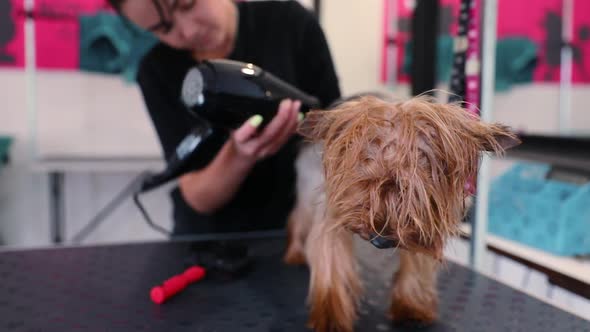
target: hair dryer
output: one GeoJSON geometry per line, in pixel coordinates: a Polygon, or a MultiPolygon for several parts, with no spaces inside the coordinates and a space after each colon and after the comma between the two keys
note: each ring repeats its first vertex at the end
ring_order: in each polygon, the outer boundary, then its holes
{"type": "Polygon", "coordinates": [[[251,117],[257,114],[262,115],[264,120],[261,127],[267,124],[277,112],[282,99],[301,100],[301,113],[320,106],[318,99],[305,93],[253,64],[227,60],[208,60],[199,63],[188,71],[184,79],[181,93],[182,101],[189,112],[199,119],[201,123],[180,143],[164,171],[146,178],[140,188],[141,193],[155,188],[189,171],[195,160],[199,158],[199,151],[215,131],[236,129],[251,117]]]}
{"type": "Polygon", "coordinates": [[[306,112],[311,108],[319,107],[318,99],[308,95],[293,86],[252,64],[228,60],[215,60],[213,61],[204,61],[197,66],[189,70],[185,77],[182,89],[182,100],[191,113],[210,122],[213,127],[236,128],[242,124],[250,117],[256,114],[262,115],[266,123],[272,119],[276,113],[281,100],[286,99],[300,100],[302,104],[301,111],[306,112]]]}

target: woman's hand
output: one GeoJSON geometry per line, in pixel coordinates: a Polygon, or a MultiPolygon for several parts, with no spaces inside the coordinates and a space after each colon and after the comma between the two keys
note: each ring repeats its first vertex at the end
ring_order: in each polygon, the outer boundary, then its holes
{"type": "Polygon", "coordinates": [[[287,99],[280,103],[278,111],[276,115],[261,132],[258,131],[258,126],[262,123],[263,119],[259,114],[251,118],[238,129],[232,133],[232,140],[235,151],[241,156],[247,160],[254,162],[276,153],[289,139],[296,131],[298,122],[301,117],[299,110],[301,105],[300,101],[294,101],[287,99]]]}
{"type": "Polygon", "coordinates": [[[183,175],[179,181],[181,192],[187,202],[193,209],[202,213],[211,213],[224,206],[230,201],[251,169],[257,161],[278,151],[296,131],[299,115],[300,102],[287,100],[283,100],[280,105],[277,114],[261,132],[257,129],[264,120],[259,116],[254,116],[234,132],[211,163],[203,169],[183,175]]]}

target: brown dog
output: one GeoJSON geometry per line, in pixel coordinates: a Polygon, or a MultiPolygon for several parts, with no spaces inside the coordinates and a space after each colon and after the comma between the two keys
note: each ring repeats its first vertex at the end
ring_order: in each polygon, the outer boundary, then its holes
{"type": "Polygon", "coordinates": [[[289,264],[308,263],[311,271],[309,296],[310,313],[309,326],[318,331],[352,331],[357,317],[357,307],[362,293],[353,246],[353,234],[357,234],[379,248],[400,248],[400,266],[394,277],[390,313],[393,321],[414,320],[424,323],[436,321],[438,297],[436,286],[437,272],[446,240],[455,234],[466,210],[465,198],[470,195],[466,184],[475,177],[482,150],[498,153],[520,142],[504,125],[484,123],[457,104],[440,104],[423,96],[400,102],[392,102],[367,95],[344,102],[330,110],[310,112],[300,126],[299,133],[316,144],[304,146],[297,162],[298,178],[298,201],[289,219],[289,240],[285,260],[289,264]]]}

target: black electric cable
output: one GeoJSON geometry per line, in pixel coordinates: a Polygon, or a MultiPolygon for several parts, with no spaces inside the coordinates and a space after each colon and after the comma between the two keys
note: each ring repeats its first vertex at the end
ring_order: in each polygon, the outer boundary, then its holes
{"type": "Polygon", "coordinates": [[[152,219],[139,198],[141,191],[140,189],[147,178],[152,176],[152,173],[145,171],[136,177],[102,209],[97,213],[95,217],[72,238],[71,242],[75,244],[79,244],[87,238],[98,226],[102,224],[111,213],[127,198],[132,195],[134,202],[140,211],[147,225],[156,231],[170,237],[172,232],[155,223],[152,219]]]}
{"type": "Polygon", "coordinates": [[[152,174],[148,172],[143,172],[137,176],[118,194],[102,209],[96,214],[94,218],[75,235],[72,239],[71,243],[79,244],[105,220],[127,197],[138,190],[147,176],[152,174]]]}
{"type": "Polygon", "coordinates": [[[147,211],[139,199],[140,192],[135,192],[133,196],[133,199],[136,205],[142,214],[144,218],[144,219],[149,226],[155,230],[167,236],[172,236],[172,232],[168,230],[163,227],[158,225],[152,220],[147,211]]]}

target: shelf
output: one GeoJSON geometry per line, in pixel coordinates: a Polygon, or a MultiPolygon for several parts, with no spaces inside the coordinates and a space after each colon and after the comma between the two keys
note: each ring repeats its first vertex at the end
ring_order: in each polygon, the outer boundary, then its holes
{"type": "MultiPolygon", "coordinates": [[[[561,256],[557,256],[510,240],[487,233],[486,238],[487,248],[493,252],[506,257],[547,275],[549,282],[588,299],[590,299],[590,259],[561,256]]],[[[467,224],[461,226],[462,237],[469,239],[471,235],[471,225],[467,224]]]]}
{"type": "Polygon", "coordinates": [[[577,171],[590,172],[590,136],[560,136],[525,134],[519,134],[522,144],[507,151],[506,157],[544,163],[549,164],[555,167],[577,171]]]}

